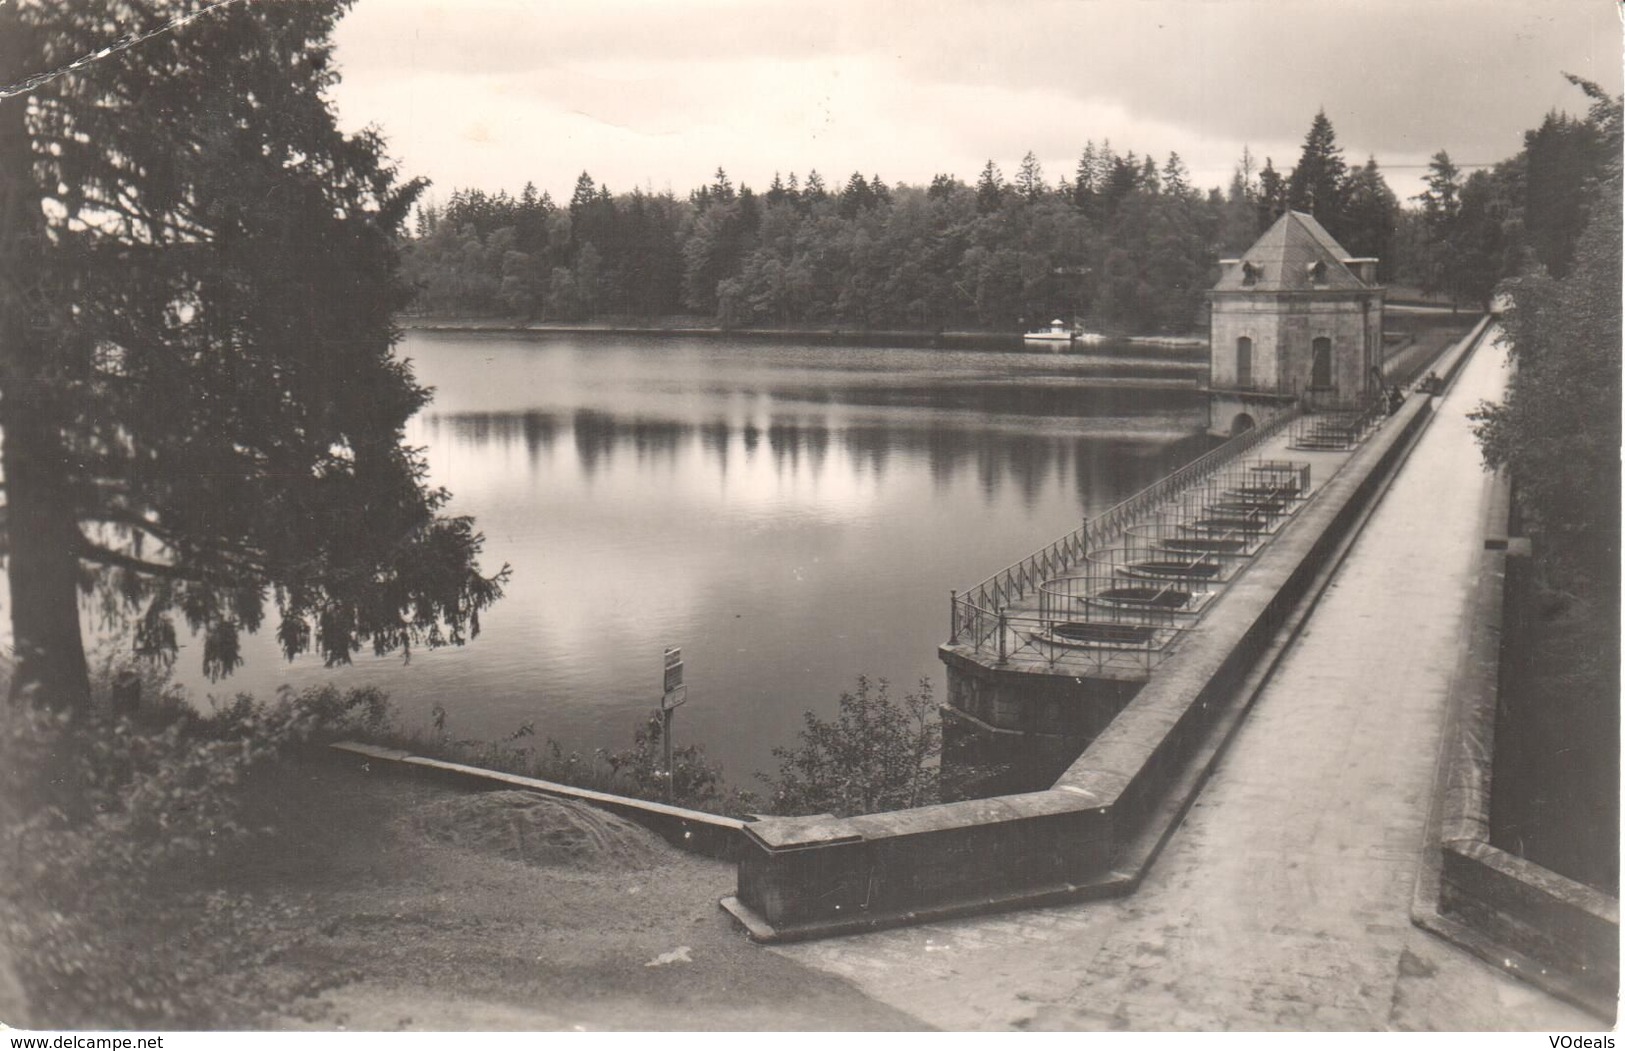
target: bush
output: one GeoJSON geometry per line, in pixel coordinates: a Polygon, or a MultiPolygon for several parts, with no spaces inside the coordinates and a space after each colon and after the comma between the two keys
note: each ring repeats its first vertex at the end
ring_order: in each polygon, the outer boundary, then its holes
{"type": "Polygon", "coordinates": [[[200,878],[203,863],[253,832],[242,821],[239,785],[251,771],[296,747],[378,728],[387,716],[386,697],[372,688],[342,692],[327,686],[261,703],[243,695],[213,713],[193,710],[170,691],[132,718],[99,710],[79,717],[13,704],[0,711],[0,933],[39,1025],[85,1027],[207,1026],[248,1021],[258,1007],[286,997],[266,969],[292,943],[297,909],[280,901],[211,892],[200,878]]]}
{"type": "Polygon", "coordinates": [[[929,680],[921,679],[918,692],[894,698],[885,679],[872,681],[860,675],[855,692],[842,692],[838,715],[831,723],[807,711],[798,748],[775,748],[772,755],[781,761],[778,775],[759,774],[771,789],[770,808],[773,813],[789,815],[823,813],[845,816],[914,807],[940,801],[942,732],[929,680]]]}
{"type": "Polygon", "coordinates": [[[671,785],[671,798],[682,805],[704,810],[716,808],[738,812],[751,806],[754,800],[748,795],[726,785],[721,768],[708,762],[702,746],[692,744],[673,748],[671,771],[664,770],[663,721],[659,713],[655,711],[635,733],[633,747],[617,752],[600,754],[621,783],[632,786],[631,794],[650,799],[663,799],[668,781],[671,785]]]}

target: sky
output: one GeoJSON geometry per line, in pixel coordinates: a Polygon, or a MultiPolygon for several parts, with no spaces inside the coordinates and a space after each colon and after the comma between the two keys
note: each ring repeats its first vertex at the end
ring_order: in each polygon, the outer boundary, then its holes
{"type": "Polygon", "coordinates": [[[1323,108],[1351,165],[1374,156],[1401,198],[1417,193],[1429,157],[1443,148],[1462,166],[1495,163],[1518,151],[1523,133],[1553,108],[1583,114],[1587,100],[1561,76],[1568,71],[1621,92],[1621,26],[1615,0],[753,0],[359,0],[336,34],[342,82],[332,96],[346,128],[381,127],[403,174],[432,179],[431,198],[443,200],[457,186],[516,192],[528,181],[566,201],[583,169],[617,193],[637,187],[685,195],[723,166],[734,181],[765,189],[776,172],[817,170],[834,186],[855,171],[920,185],[943,171],[972,183],[989,158],[1009,177],[1032,150],[1050,182],[1072,173],[1085,142],[1109,140],[1118,153],[1180,154],[1199,188],[1227,185],[1244,147],[1284,172],[1293,167],[1315,111],[1323,108]]]}

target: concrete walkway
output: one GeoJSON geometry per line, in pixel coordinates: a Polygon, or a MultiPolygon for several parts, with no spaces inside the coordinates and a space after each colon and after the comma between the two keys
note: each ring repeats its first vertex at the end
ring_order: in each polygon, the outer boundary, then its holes
{"type": "Polygon", "coordinates": [[[868,994],[931,1025],[949,1029],[1316,1030],[1442,1029],[1447,1030],[1596,1029],[1597,1020],[1412,927],[1408,909],[1422,853],[1447,689],[1478,547],[1486,479],[1465,413],[1504,389],[1504,358],[1488,341],[1461,375],[1187,818],[1138,892],[1129,898],[918,927],[770,950],[853,980],[868,994]]]}

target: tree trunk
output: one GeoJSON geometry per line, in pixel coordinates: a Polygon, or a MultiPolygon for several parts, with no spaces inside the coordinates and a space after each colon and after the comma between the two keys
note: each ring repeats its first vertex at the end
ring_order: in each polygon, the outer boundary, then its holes
{"type": "MultiPolygon", "coordinates": [[[[70,489],[71,471],[60,420],[62,391],[50,368],[51,332],[44,313],[49,299],[40,282],[46,242],[45,219],[32,169],[33,151],[26,120],[27,93],[0,102],[0,433],[0,470],[4,473],[8,571],[15,660],[10,696],[46,706],[74,710],[89,708],[89,688],[78,606],[78,525],[70,489]]],[[[0,83],[15,84],[27,76],[33,34],[20,25],[14,4],[0,10],[0,83]]]]}
{"type": "MultiPolygon", "coordinates": [[[[89,708],[89,682],[82,637],[78,596],[78,524],[65,484],[68,466],[59,431],[47,413],[36,411],[24,398],[4,408],[0,459],[5,475],[9,541],[8,568],[15,662],[11,690],[12,700],[26,697],[40,706],[79,710],[89,708]]],[[[5,401],[12,402],[14,386],[6,369],[5,401]]],[[[0,355],[9,357],[11,333],[7,330],[0,355]]]]}

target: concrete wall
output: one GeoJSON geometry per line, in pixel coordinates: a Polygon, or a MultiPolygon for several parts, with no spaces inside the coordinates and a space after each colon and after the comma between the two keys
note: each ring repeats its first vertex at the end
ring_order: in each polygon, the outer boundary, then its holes
{"type": "Polygon", "coordinates": [[[984,796],[1038,791],[1049,787],[1073,759],[1109,724],[1147,680],[1143,673],[1129,678],[1113,679],[1057,674],[1045,663],[1014,660],[1004,667],[992,667],[946,644],[938,649],[946,671],[947,697],[943,709],[943,770],[949,781],[961,787],[955,794],[984,796]]]}
{"type": "Polygon", "coordinates": [[[747,830],[747,846],[739,865],[739,899],[755,916],[742,918],[763,940],[789,940],[858,929],[1024,900],[1027,895],[1011,896],[1013,888],[1036,894],[1066,892],[1109,866],[1111,854],[1109,818],[1103,809],[1083,806],[1065,793],[1047,791],[848,818],[766,819],[747,830]]]}
{"type": "Polygon", "coordinates": [[[990,726],[1003,730],[1094,739],[1144,684],[1143,680],[1123,681],[993,668],[943,647],[938,651],[947,671],[947,702],[952,708],[990,726]]]}
{"type": "Polygon", "coordinates": [[[996,728],[946,705],[942,706],[942,796],[945,801],[1042,791],[1050,786],[1089,743],[1090,737],[1032,733],[996,728]]]}
{"type": "Polygon", "coordinates": [[[1490,844],[1496,714],[1503,656],[1503,627],[1510,612],[1526,601],[1531,575],[1528,541],[1509,537],[1510,487],[1504,477],[1494,481],[1476,589],[1450,698],[1452,725],[1444,744],[1443,790],[1438,821],[1439,853],[1435,896],[1423,895],[1413,915],[1417,923],[1554,993],[1613,1019],[1619,984],[1619,911],[1616,899],[1490,844]]]}

